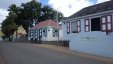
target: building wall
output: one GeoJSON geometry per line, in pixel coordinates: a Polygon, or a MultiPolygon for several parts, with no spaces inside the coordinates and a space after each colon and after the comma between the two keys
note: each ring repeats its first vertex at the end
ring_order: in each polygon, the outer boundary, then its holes
{"type": "Polygon", "coordinates": [[[48,31],[47,36],[48,34],[47,38],[48,36],[47,41],[56,41],[58,37],[57,36],[53,37],[53,28],[52,27],[48,27],[48,31]]]}
{"type": "Polygon", "coordinates": [[[86,53],[98,55],[108,57],[112,57],[113,59],[113,37],[108,36],[110,35],[106,36],[106,34],[99,32],[91,32],[87,33],[89,32],[86,33],[82,32],[81,34],[77,35],[75,36],[77,37],[73,37],[70,41],[69,45],[69,49],[74,50],[81,52],[85,52],[86,53]]]}
{"type": "MultiPolygon", "coordinates": [[[[42,35],[41,40],[44,41],[57,41],[58,40],[58,36],[54,35],[56,36],[53,36],[53,27],[48,26],[47,29],[47,36],[44,35],[43,30],[45,27],[40,29],[42,29],[42,35]]],[[[33,39],[34,40],[39,38],[36,37],[36,33],[34,32],[38,29],[34,30],[32,30],[32,33],[29,33],[28,36],[29,36],[28,39],[29,40],[31,40],[32,37],[33,39]],[[30,34],[32,35],[31,37],[30,34]]],[[[62,40],[63,35],[62,34],[62,29],[59,29],[59,40],[62,40]]],[[[38,35],[38,37],[39,37],[39,36],[38,35]]]]}
{"type": "MultiPolygon", "coordinates": [[[[108,32],[106,35],[106,32],[96,31],[85,32],[84,29],[84,19],[90,18],[89,19],[90,21],[92,17],[93,18],[104,16],[102,15],[94,15],[96,16],[87,17],[87,16],[84,18],[76,19],[81,21],[81,32],[79,33],[71,33],[71,30],[70,33],[71,34],[67,34],[67,26],[66,28],[67,24],[66,23],[68,20],[67,20],[62,23],[63,33],[64,40],[69,40],[70,41],[69,44],[69,49],[74,50],[81,52],[83,52],[96,55],[107,57],[109,57],[113,58],[113,32],[108,32]]],[[[112,24],[113,22],[113,13],[112,15],[112,24]]],[[[75,21],[73,20],[69,20],[71,23],[71,21],[75,21]]],[[[90,26],[91,27],[91,23],[90,26]]],[[[71,29],[71,27],[69,28],[71,29]]],[[[91,30],[91,28],[89,29],[91,30]]]]}

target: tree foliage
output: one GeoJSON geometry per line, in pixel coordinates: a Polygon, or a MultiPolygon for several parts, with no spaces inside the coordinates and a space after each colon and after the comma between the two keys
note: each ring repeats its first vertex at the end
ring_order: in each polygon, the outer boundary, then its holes
{"type": "Polygon", "coordinates": [[[60,21],[61,20],[63,16],[62,13],[59,13],[58,12],[59,11],[55,11],[54,9],[47,5],[43,5],[35,0],[33,0],[31,1],[26,3],[22,3],[20,7],[18,7],[14,4],[13,4],[10,6],[9,7],[8,12],[9,10],[9,14],[7,18],[3,21],[2,26],[2,30],[4,34],[8,35],[12,35],[13,33],[13,31],[15,31],[18,25],[19,27],[21,24],[26,31],[27,32],[28,32],[28,28],[31,27],[33,27],[33,24],[36,24],[40,22],[48,19],[53,19],[54,21],[57,17],[57,12],[58,13],[59,20],[60,21]],[[9,31],[12,31],[11,34],[6,33],[9,31]],[[8,27],[11,26],[11,28],[8,27]]]}
{"type": "Polygon", "coordinates": [[[9,16],[7,16],[5,20],[2,22],[2,27],[1,25],[2,30],[1,30],[5,35],[8,39],[9,38],[10,41],[11,37],[17,29],[17,27],[14,21],[16,17],[16,16],[13,12],[9,12],[9,16]]]}

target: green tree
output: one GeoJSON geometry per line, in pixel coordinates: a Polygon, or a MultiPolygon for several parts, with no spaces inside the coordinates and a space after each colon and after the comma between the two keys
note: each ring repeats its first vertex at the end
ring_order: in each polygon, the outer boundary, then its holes
{"type": "Polygon", "coordinates": [[[9,14],[9,16],[7,16],[7,17],[2,23],[2,27],[1,25],[2,30],[1,30],[5,35],[8,39],[9,38],[10,41],[12,38],[12,36],[17,29],[17,27],[14,21],[16,16],[15,17],[15,13],[14,15],[11,11],[9,14]]]}
{"type": "Polygon", "coordinates": [[[42,21],[45,20],[49,19],[56,20],[57,20],[57,15],[58,17],[59,22],[63,17],[63,14],[59,12],[54,10],[54,9],[47,5],[45,5],[44,7],[43,5],[41,12],[42,12],[40,20],[42,21]]]}
{"type": "Polygon", "coordinates": [[[28,27],[32,27],[34,22],[37,23],[35,22],[39,21],[39,18],[41,13],[40,13],[42,5],[42,4],[36,1],[37,0],[33,0],[31,1],[26,3],[22,3],[20,11],[20,12],[19,16],[18,14],[19,18],[20,21],[17,22],[23,22],[21,23],[23,27],[26,31],[27,33],[28,31],[28,27]]]}

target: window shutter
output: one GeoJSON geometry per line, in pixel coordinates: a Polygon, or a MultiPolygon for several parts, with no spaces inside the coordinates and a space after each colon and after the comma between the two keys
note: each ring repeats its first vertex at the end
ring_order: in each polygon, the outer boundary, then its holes
{"type": "Polygon", "coordinates": [[[89,19],[85,19],[85,24],[84,22],[85,26],[84,30],[85,28],[85,32],[89,32],[90,30],[90,24],[89,19]]]}
{"type": "Polygon", "coordinates": [[[111,33],[112,29],[112,16],[110,15],[108,16],[107,17],[107,24],[106,22],[107,26],[107,31],[110,31],[111,33]]]}
{"type": "Polygon", "coordinates": [[[67,22],[67,34],[71,33],[70,32],[70,22],[67,22]]]}

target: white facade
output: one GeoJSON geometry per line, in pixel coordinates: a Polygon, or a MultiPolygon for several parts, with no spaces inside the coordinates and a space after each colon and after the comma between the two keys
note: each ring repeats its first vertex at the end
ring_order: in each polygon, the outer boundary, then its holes
{"type": "MultiPolygon", "coordinates": [[[[113,26],[113,11],[108,11],[106,12],[98,13],[90,15],[80,17],[76,18],[71,18],[67,20],[68,19],[64,20],[63,21],[62,26],[63,30],[63,34],[64,40],[68,40],[69,42],[69,49],[74,50],[81,52],[83,52],[96,55],[107,57],[109,57],[113,58],[113,28],[112,30],[113,26]],[[99,18],[100,19],[99,24],[100,22],[100,29],[99,29],[94,26],[91,25],[94,25],[90,23],[93,23],[94,19],[93,21],[94,18],[99,18]],[[71,23],[72,22],[75,21],[76,23],[76,29],[75,31],[73,27],[71,23]],[[80,22],[80,23],[78,22],[79,20],[80,22]],[[75,32],[72,31],[74,30],[75,32]],[[105,24],[104,22],[105,20],[105,24]],[[67,27],[69,26],[69,28],[67,27]],[[68,24],[69,22],[69,25],[68,24]],[[80,24],[77,24],[78,23],[80,24]],[[95,28],[97,29],[94,29],[95,28]]],[[[94,21],[97,22],[95,21],[99,19],[97,19],[94,21]]],[[[97,27],[99,27],[98,25],[97,27]]]]}
{"type": "MultiPolygon", "coordinates": [[[[41,41],[57,41],[58,40],[57,29],[53,27],[49,26],[48,26],[46,27],[45,27],[33,30],[29,30],[31,31],[29,34],[29,35],[28,39],[31,40],[31,39],[36,40],[36,39],[39,40],[39,35],[41,39],[41,41]]],[[[59,28],[59,40],[62,40],[63,34],[62,35],[62,30],[63,29],[59,28]]]]}

